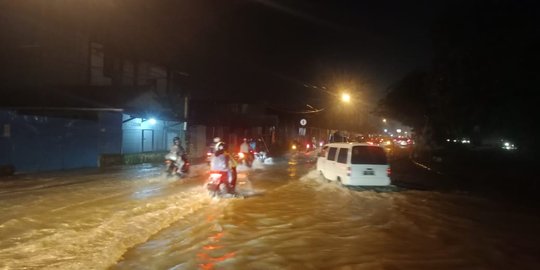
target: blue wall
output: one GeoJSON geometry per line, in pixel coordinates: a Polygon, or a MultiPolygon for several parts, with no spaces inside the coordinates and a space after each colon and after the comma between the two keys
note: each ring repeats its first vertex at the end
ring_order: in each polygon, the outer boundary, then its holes
{"type": "Polygon", "coordinates": [[[27,172],[44,171],[90,167],[97,167],[100,153],[120,153],[122,140],[121,119],[121,113],[107,112],[95,112],[90,119],[82,119],[62,117],[56,117],[20,114],[14,111],[0,111],[0,164],[11,164],[15,166],[17,172],[27,172]]]}

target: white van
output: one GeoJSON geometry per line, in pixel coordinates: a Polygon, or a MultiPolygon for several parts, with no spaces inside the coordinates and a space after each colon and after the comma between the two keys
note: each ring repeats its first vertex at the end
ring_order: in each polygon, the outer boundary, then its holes
{"type": "Polygon", "coordinates": [[[387,160],[386,154],[383,147],[373,145],[364,143],[329,143],[322,148],[317,161],[317,170],[327,179],[340,182],[344,185],[357,186],[385,186],[390,185],[390,167],[387,160]]]}

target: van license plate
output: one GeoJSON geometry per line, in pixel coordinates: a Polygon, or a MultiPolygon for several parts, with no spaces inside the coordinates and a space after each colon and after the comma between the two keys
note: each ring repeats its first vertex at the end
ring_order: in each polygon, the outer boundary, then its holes
{"type": "Polygon", "coordinates": [[[374,175],[374,171],[372,170],[367,170],[363,172],[363,175],[374,175]]]}

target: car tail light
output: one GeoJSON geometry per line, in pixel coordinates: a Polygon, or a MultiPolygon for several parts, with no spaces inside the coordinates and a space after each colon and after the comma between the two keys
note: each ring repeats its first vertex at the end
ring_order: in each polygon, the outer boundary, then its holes
{"type": "Polygon", "coordinates": [[[347,176],[351,176],[352,174],[351,167],[347,167],[347,176]]]}
{"type": "Polygon", "coordinates": [[[391,168],[387,168],[387,176],[390,177],[391,173],[391,168]]]}

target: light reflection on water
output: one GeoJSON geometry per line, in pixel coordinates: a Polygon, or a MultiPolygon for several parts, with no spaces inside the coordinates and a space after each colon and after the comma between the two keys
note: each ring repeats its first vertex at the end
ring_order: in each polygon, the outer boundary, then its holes
{"type": "Polygon", "coordinates": [[[197,255],[199,262],[200,269],[210,270],[211,269],[215,269],[216,265],[217,264],[231,258],[235,257],[235,252],[226,252],[223,254],[222,250],[226,250],[223,245],[219,245],[220,239],[224,236],[224,232],[217,232],[209,237],[210,243],[202,247],[202,251],[200,251],[197,255]]]}
{"type": "Polygon", "coordinates": [[[247,198],[211,200],[202,186],[203,179],[183,183],[143,177],[139,180],[112,181],[108,179],[76,185],[65,185],[45,190],[24,188],[24,196],[16,197],[0,194],[0,241],[0,269],[107,269],[200,269],[521,269],[540,269],[538,239],[539,219],[537,215],[480,198],[457,194],[393,189],[351,189],[323,180],[301,154],[267,168],[241,172],[238,189],[247,198]]]}
{"type": "MultiPolygon", "coordinates": [[[[530,265],[538,266],[536,237],[521,244],[521,255],[517,255],[507,246],[534,234],[540,222],[538,217],[525,214],[509,214],[501,210],[497,204],[486,200],[467,196],[434,192],[407,191],[394,188],[386,189],[350,189],[321,179],[314,170],[308,172],[302,162],[293,158],[286,163],[287,174],[280,183],[277,178],[280,174],[264,174],[264,178],[251,177],[255,188],[262,185],[266,188],[265,195],[221,202],[209,211],[214,211],[211,219],[204,218],[204,223],[196,219],[175,224],[166,230],[181,230],[186,226],[199,227],[204,225],[207,229],[196,229],[197,233],[191,235],[191,240],[173,243],[165,249],[140,251],[137,247],[124,255],[129,267],[118,267],[114,269],[137,269],[142,262],[170,267],[182,262],[181,267],[172,269],[412,269],[509,269],[516,265],[513,255],[521,258],[520,269],[526,269],[530,265]],[[504,219],[520,220],[519,225],[508,225],[504,219]],[[181,257],[157,256],[155,254],[182,254],[181,257]],[[191,253],[190,248],[198,243],[199,247],[191,253]],[[285,179],[296,175],[297,182],[285,179]]],[[[153,241],[170,237],[164,232],[154,236],[153,241]]]]}
{"type": "Polygon", "coordinates": [[[298,164],[297,155],[292,155],[288,162],[288,165],[287,170],[289,179],[296,179],[297,177],[297,170],[298,170],[297,166],[298,164]]]}
{"type": "Polygon", "coordinates": [[[289,179],[293,179],[296,178],[297,169],[296,166],[297,165],[296,160],[291,159],[289,162],[289,168],[288,166],[287,170],[289,173],[289,179]]]}

